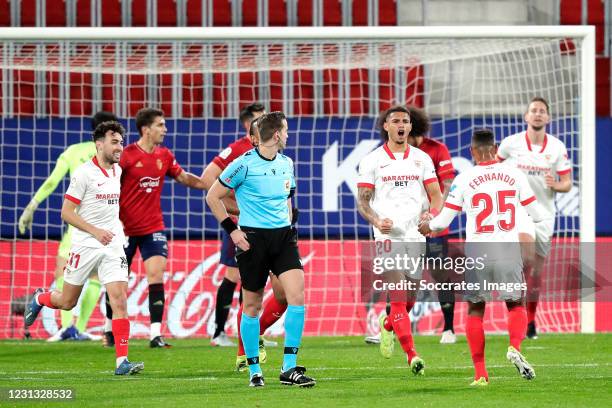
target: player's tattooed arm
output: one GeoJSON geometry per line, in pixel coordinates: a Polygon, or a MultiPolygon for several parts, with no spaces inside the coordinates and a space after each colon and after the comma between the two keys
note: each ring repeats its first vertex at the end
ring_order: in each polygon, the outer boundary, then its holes
{"type": "Polygon", "coordinates": [[[373,209],[371,208],[370,203],[375,194],[374,189],[367,187],[358,187],[358,200],[357,204],[358,210],[364,219],[377,228],[383,233],[387,234],[391,231],[393,224],[392,220],[386,218],[381,220],[373,209]]]}

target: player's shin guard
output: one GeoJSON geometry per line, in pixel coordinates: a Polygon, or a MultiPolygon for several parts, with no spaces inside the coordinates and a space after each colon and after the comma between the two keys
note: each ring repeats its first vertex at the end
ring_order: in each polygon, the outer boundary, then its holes
{"type": "Polygon", "coordinates": [[[130,324],[128,318],[124,318],[120,319],[114,319],[112,322],[112,330],[115,341],[115,347],[116,355],[117,367],[127,358],[128,354],[128,347],[130,332],[130,324]]]}
{"type": "Polygon", "coordinates": [[[286,303],[280,303],[274,296],[270,296],[266,301],[263,306],[263,310],[262,314],[260,318],[260,334],[263,335],[266,329],[273,325],[273,324],[279,320],[288,307],[286,303]]]}
{"type": "Polygon", "coordinates": [[[485,359],[485,336],[483,326],[483,316],[473,316],[469,315],[467,319],[466,328],[466,336],[470,348],[472,359],[475,369],[475,381],[484,376],[488,381],[488,374],[486,370],[485,359]]]}
{"type": "Polygon", "coordinates": [[[284,354],[282,371],[284,372],[292,368],[296,367],[297,361],[297,355],[301,342],[305,319],[305,306],[289,305],[287,308],[285,322],[285,337],[284,354]]]}
{"type": "Polygon", "coordinates": [[[75,326],[79,332],[83,332],[86,330],[87,324],[94,310],[100,296],[101,284],[98,280],[90,279],[81,300],[80,313],[75,326]]]}
{"type": "Polygon", "coordinates": [[[224,329],[233,300],[234,291],[236,287],[236,283],[224,278],[217,291],[217,295],[215,309],[215,330],[213,338],[217,337],[224,329]]]}
{"type": "Polygon", "coordinates": [[[508,329],[510,340],[510,345],[514,347],[516,350],[520,351],[521,342],[524,338],[526,332],[527,326],[527,317],[524,306],[515,306],[508,311],[508,329]]]}
{"type": "Polygon", "coordinates": [[[387,319],[387,322],[390,323],[397,338],[402,348],[408,356],[408,362],[410,363],[417,354],[414,346],[413,337],[411,331],[411,322],[409,316],[409,312],[414,304],[414,302],[391,302],[391,311],[390,315],[387,319]]]}
{"type": "Polygon", "coordinates": [[[243,312],[240,324],[240,333],[246,354],[247,360],[249,367],[250,375],[252,376],[257,373],[261,374],[262,373],[259,362],[259,316],[249,316],[243,312]]]}

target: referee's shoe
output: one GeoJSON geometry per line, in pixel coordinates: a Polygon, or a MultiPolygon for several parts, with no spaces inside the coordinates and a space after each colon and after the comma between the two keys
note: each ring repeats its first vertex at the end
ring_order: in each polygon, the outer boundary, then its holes
{"type": "Polygon", "coordinates": [[[280,381],[282,385],[296,385],[305,388],[309,387],[313,387],[316,383],[315,379],[309,377],[305,375],[306,368],[302,366],[296,366],[280,374],[280,381]]]}

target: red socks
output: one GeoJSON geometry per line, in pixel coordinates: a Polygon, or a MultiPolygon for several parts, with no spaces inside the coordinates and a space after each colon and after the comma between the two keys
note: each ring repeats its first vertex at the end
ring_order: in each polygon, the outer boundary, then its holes
{"type": "Polygon", "coordinates": [[[523,306],[516,306],[508,311],[508,329],[510,340],[510,345],[520,351],[520,347],[521,343],[524,338],[526,332],[527,326],[527,315],[523,306]]]}
{"type": "Polygon", "coordinates": [[[484,377],[488,380],[488,375],[485,364],[485,336],[483,326],[483,317],[479,316],[468,316],[466,326],[466,335],[469,345],[475,370],[475,380],[484,377]]]}
{"type": "Polygon", "coordinates": [[[130,333],[130,324],[127,318],[121,319],[112,319],[112,330],[115,341],[115,349],[117,358],[126,357],[127,359],[128,351],[128,345],[130,333]]]}
{"type": "Polygon", "coordinates": [[[239,308],[237,315],[237,323],[238,345],[237,356],[241,356],[246,355],[242,341],[241,335],[240,333],[241,319],[243,310],[243,306],[241,302],[239,308]]]}
{"type": "MultiPolygon", "coordinates": [[[[266,329],[276,323],[287,309],[287,304],[280,303],[274,296],[270,296],[263,304],[263,311],[260,317],[260,335],[263,335],[266,329]]],[[[237,318],[238,336],[238,347],[237,356],[245,355],[245,353],[240,334],[240,325],[243,307],[242,309],[242,303],[239,309],[237,318]]]]}
{"type": "Polygon", "coordinates": [[[264,334],[265,330],[271,326],[280,319],[280,318],[287,309],[287,303],[281,304],[274,296],[270,296],[263,304],[263,311],[260,317],[260,335],[264,334]]]}
{"type": "Polygon", "coordinates": [[[387,318],[385,322],[385,329],[389,330],[391,327],[400,343],[403,349],[406,353],[408,357],[408,362],[410,363],[414,357],[418,355],[416,352],[411,331],[411,322],[408,313],[414,305],[414,302],[391,302],[391,314],[387,318]]]}
{"type": "Polygon", "coordinates": [[[527,279],[527,323],[535,321],[535,317],[538,304],[540,285],[540,277],[533,276],[533,268],[531,274],[527,279]]]}
{"type": "Polygon", "coordinates": [[[42,306],[45,306],[49,308],[57,309],[56,307],[52,305],[51,300],[51,296],[52,292],[45,292],[43,293],[38,295],[37,299],[37,303],[42,306]]]}

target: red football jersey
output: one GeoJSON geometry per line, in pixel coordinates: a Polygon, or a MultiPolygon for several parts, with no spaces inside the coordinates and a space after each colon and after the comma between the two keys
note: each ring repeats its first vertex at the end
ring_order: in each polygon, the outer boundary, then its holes
{"type": "Polygon", "coordinates": [[[247,136],[245,136],[232,143],[215,157],[212,161],[223,170],[234,160],[243,154],[250,150],[254,148],[252,144],[251,139],[247,136]]]}
{"type": "MultiPolygon", "coordinates": [[[[455,175],[455,170],[453,166],[450,154],[445,144],[429,138],[424,137],[422,143],[417,147],[421,150],[428,154],[434,163],[434,166],[442,194],[444,194],[444,186],[442,181],[446,179],[453,178],[455,175]]],[[[448,228],[434,235],[436,237],[448,235],[449,230],[448,228]]]]}
{"type": "Polygon", "coordinates": [[[165,176],[176,178],[183,170],[176,161],[172,152],[164,146],[156,146],[152,153],[147,153],[136,142],[124,148],[119,164],[122,169],[120,205],[120,219],[124,226],[124,231],[127,236],[138,236],[153,233],[164,229],[163,217],[161,207],[161,194],[165,176]]]}

